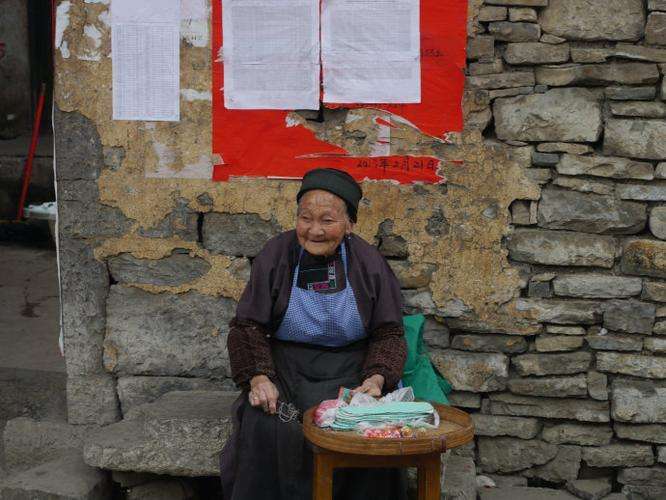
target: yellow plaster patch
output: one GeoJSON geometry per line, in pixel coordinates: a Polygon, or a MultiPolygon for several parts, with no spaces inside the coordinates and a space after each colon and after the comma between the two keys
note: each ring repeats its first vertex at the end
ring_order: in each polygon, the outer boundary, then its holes
{"type": "MultiPolygon", "coordinates": [[[[56,103],[61,110],[81,113],[95,123],[103,146],[124,148],[125,158],[117,170],[104,169],[99,179],[100,202],[118,208],[136,223],[130,235],[100,242],[95,255],[100,259],[126,252],[141,258],[162,258],[176,248],[186,248],[211,263],[211,270],[196,282],[178,287],[141,287],[151,292],[196,290],[202,293],[238,298],[244,285],[230,270],[232,258],[210,254],[193,242],[141,238],[136,231],[156,225],[174,209],[178,198],[188,199],[190,208],[201,212],[254,213],[266,220],[272,219],[285,229],[293,227],[297,182],[242,178],[219,184],[205,179],[151,178],[145,176],[160,169],[160,158],[154,146],[159,142],[167,153],[168,169],[174,175],[211,154],[211,102],[181,99],[181,120],[178,124],[111,121],[111,68],[109,27],[97,18],[104,6],[75,0],[70,10],[70,23],[64,35],[73,56],[65,60],[59,53],[56,62],[56,103]],[[93,23],[101,33],[101,61],[79,61],[76,56],[82,48],[85,24],[93,23]],[[206,192],[213,204],[203,206],[196,198],[206,192]]],[[[438,265],[428,286],[437,307],[442,308],[453,301],[461,302],[473,310],[468,319],[493,325],[500,331],[515,333],[535,332],[535,323],[514,307],[520,284],[518,273],[509,263],[502,239],[509,231],[509,206],[514,199],[537,199],[540,188],[525,176],[526,167],[509,158],[505,148],[487,145],[477,131],[451,135],[451,145],[425,135],[406,124],[398,122],[392,132],[391,154],[433,155],[442,161],[441,173],[447,180],[446,185],[405,186],[386,182],[364,182],[365,201],[360,210],[356,232],[372,243],[380,224],[388,218],[394,222],[393,232],[407,240],[410,263],[438,265]],[[439,210],[448,222],[448,233],[437,236],[427,233],[428,220],[439,210]]],[[[315,135],[354,153],[368,155],[380,131],[373,119],[386,114],[377,110],[328,111],[326,123],[307,122],[294,112],[290,118],[309,127],[315,135]]],[[[210,48],[193,47],[184,41],[181,45],[181,88],[208,91],[211,87],[210,48]]],[[[466,109],[484,104],[466,99],[466,109]]],[[[473,0],[469,8],[478,10],[481,0],[473,0]]]]}
{"type": "Polygon", "coordinates": [[[182,248],[190,250],[190,257],[199,257],[207,261],[211,266],[210,270],[202,277],[189,283],[177,286],[161,286],[133,283],[127,285],[153,293],[169,292],[174,293],[184,293],[190,291],[196,291],[204,294],[228,297],[238,301],[246,283],[238,277],[238,262],[245,263],[245,259],[238,259],[223,255],[215,255],[202,248],[195,242],[186,241],[175,238],[167,239],[145,238],[131,234],[120,238],[106,239],[94,251],[96,259],[101,260],[124,253],[131,254],[134,258],[156,260],[169,256],[175,248],[182,248]]]}

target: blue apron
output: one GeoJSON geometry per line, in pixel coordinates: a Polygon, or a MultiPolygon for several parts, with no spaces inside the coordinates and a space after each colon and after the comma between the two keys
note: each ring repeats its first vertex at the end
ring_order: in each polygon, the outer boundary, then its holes
{"type": "Polygon", "coordinates": [[[344,269],[346,285],[343,290],[332,293],[320,293],[316,291],[303,289],[297,286],[301,258],[303,254],[303,248],[300,253],[299,262],[294,272],[291,293],[286,313],[274,337],[280,340],[312,344],[330,347],[341,347],[362,339],[367,336],[357,305],[354,293],[349,280],[348,273],[346,247],[343,241],[341,248],[341,253],[344,269]]]}

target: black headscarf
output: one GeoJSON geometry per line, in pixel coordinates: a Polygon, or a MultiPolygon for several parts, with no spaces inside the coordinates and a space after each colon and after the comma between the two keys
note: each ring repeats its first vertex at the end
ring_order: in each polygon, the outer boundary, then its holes
{"type": "Polygon", "coordinates": [[[307,191],[319,189],[327,191],[341,198],[346,204],[349,216],[353,222],[357,222],[357,213],[359,201],[362,197],[362,189],[352,176],[341,170],[330,168],[319,168],[307,172],[303,178],[301,187],[297,195],[297,203],[307,191]]]}

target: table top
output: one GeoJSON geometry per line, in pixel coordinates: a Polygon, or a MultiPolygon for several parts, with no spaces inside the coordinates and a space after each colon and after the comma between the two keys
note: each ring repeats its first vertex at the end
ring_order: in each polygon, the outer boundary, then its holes
{"type": "Polygon", "coordinates": [[[440,416],[440,426],[436,429],[428,429],[414,437],[406,438],[367,438],[353,431],[335,431],[317,427],[312,419],[316,407],[311,408],[305,412],[303,419],[303,431],[306,438],[313,444],[326,450],[342,453],[366,455],[412,455],[441,452],[464,445],[473,439],[474,427],[470,416],[461,410],[445,405],[433,403],[440,416]]]}

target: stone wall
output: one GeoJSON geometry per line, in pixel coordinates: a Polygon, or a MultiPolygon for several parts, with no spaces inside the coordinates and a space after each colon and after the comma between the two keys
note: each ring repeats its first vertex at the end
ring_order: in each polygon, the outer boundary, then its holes
{"type": "MultiPolygon", "coordinates": [[[[517,309],[531,311],[544,328],[535,336],[522,337],[481,334],[469,328],[449,323],[450,348],[434,350],[434,362],[455,381],[453,401],[475,411],[477,466],[485,473],[519,475],[534,483],[563,484],[582,478],[604,477],[611,486],[637,498],[663,498],[666,494],[664,455],[666,439],[666,336],[665,236],[666,166],[666,90],[662,76],[666,59],[666,2],[634,0],[488,0],[475,11],[469,45],[468,90],[478,105],[474,122],[489,140],[500,140],[532,160],[527,175],[542,186],[539,201],[516,201],[510,206],[512,231],[506,241],[509,261],[521,267],[525,281],[517,309]]],[[[580,495],[575,483],[568,488],[580,495]]]]}
{"type": "MultiPolygon", "coordinates": [[[[453,384],[452,403],[473,412],[478,431],[474,445],[460,452],[474,456],[480,473],[511,476],[511,482],[563,486],[568,482],[600,476],[613,488],[658,499],[666,490],[666,399],[666,209],[666,125],[661,73],[666,66],[666,3],[650,0],[470,0],[467,92],[464,101],[466,129],[445,141],[427,136],[403,123],[393,136],[392,152],[433,155],[442,160],[443,185],[400,186],[385,182],[366,182],[357,233],[378,245],[402,282],[406,311],[428,314],[426,335],[434,362],[453,384]]],[[[177,123],[111,122],[111,65],[107,2],[60,1],[57,15],[62,36],[56,60],[56,140],[69,419],[74,424],[113,423],[138,405],[170,391],[231,388],[225,347],[227,324],[247,278],[251,259],[271,235],[293,226],[297,183],[243,178],[224,183],[185,178],[193,162],[210,161],[210,37],[204,21],[195,38],[188,20],[181,44],[181,121],[177,123]],[[90,39],[91,25],[102,37],[90,39]]],[[[323,123],[292,116],[319,137],[362,154],[371,149],[377,110],[326,110],[323,123]]]]}

